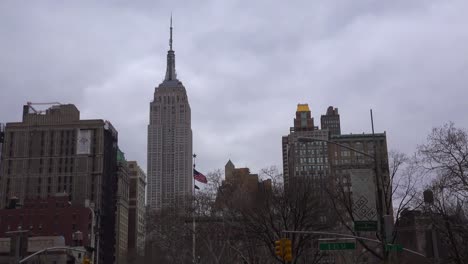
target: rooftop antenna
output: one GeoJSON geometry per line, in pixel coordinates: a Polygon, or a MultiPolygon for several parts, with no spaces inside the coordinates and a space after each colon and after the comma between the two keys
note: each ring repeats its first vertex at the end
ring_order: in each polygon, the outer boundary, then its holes
{"type": "Polygon", "coordinates": [[[172,33],[173,29],[172,24],[172,13],[171,11],[170,24],[170,38],[169,42],[171,52],[172,50],[172,42],[173,44],[172,37],[172,33]]]}

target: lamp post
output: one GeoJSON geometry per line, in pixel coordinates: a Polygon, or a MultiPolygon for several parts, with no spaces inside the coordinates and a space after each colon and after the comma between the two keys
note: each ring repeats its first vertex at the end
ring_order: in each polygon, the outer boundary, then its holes
{"type": "Polygon", "coordinates": [[[99,225],[98,227],[100,213],[99,212],[99,211],[95,212],[95,205],[94,203],[89,201],[90,200],[86,200],[85,203],[85,207],[89,208],[92,215],[90,243],[90,248],[94,251],[91,257],[92,263],[99,264],[99,256],[98,258],[99,250],[99,225]]]}
{"type": "Polygon", "coordinates": [[[383,199],[382,195],[383,191],[382,188],[380,170],[381,172],[380,164],[377,162],[381,160],[377,158],[376,143],[374,140],[374,156],[360,150],[350,147],[346,145],[335,142],[329,140],[310,137],[298,137],[297,140],[299,142],[315,142],[313,141],[325,142],[328,144],[336,145],[349,150],[355,152],[372,159],[374,164],[375,180],[377,187],[377,205],[378,221],[380,225],[380,234],[382,241],[382,253],[383,259],[385,264],[389,262],[389,254],[387,254],[386,249],[387,242],[384,221],[385,216],[383,212],[383,199]]]}

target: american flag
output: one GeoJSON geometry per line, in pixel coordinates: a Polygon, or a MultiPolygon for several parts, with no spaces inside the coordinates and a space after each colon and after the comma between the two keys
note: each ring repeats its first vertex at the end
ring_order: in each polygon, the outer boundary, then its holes
{"type": "Polygon", "coordinates": [[[199,172],[195,169],[193,171],[193,176],[195,180],[206,184],[207,182],[207,178],[203,174],[199,172]]]}

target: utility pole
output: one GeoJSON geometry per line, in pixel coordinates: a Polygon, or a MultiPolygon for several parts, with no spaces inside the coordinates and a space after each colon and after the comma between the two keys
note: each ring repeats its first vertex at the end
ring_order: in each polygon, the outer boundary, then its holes
{"type": "MultiPolygon", "coordinates": [[[[386,236],[384,220],[384,215],[383,208],[384,204],[382,194],[383,196],[383,190],[382,192],[383,184],[381,173],[381,169],[380,148],[377,148],[377,142],[375,138],[373,115],[372,109],[370,109],[370,113],[372,133],[374,154],[374,163],[375,175],[377,191],[377,209],[379,221],[380,233],[381,238],[382,242],[382,253],[384,264],[390,263],[386,249],[386,246],[388,242],[386,236]],[[376,152],[379,150],[379,153],[376,152]]],[[[386,197],[385,202],[386,204],[386,197]]]]}

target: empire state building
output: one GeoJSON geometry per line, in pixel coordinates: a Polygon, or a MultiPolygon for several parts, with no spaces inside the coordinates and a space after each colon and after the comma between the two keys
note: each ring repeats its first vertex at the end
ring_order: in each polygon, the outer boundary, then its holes
{"type": "Polygon", "coordinates": [[[147,200],[151,210],[159,210],[163,208],[176,207],[180,208],[186,205],[188,199],[192,194],[193,185],[192,168],[192,141],[191,118],[191,111],[185,87],[177,78],[175,67],[175,53],[172,46],[172,19],[171,17],[169,48],[167,56],[167,66],[165,78],[161,84],[155,88],[154,96],[153,100],[150,104],[150,119],[148,127],[147,163],[148,187],[148,195],[147,200]]]}

